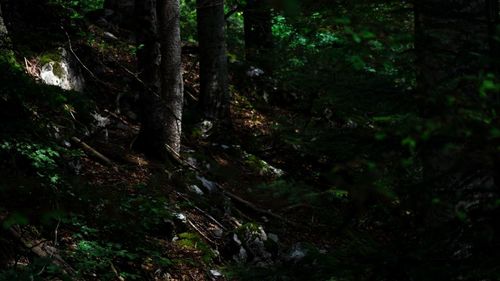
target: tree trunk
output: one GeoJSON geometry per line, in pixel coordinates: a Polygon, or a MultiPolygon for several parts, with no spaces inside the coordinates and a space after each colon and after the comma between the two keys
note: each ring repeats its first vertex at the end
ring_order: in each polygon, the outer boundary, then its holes
{"type": "Polygon", "coordinates": [[[1,3],[0,4],[0,50],[6,48],[8,45],[8,34],[7,29],[4,22],[3,17],[1,3]]]}
{"type": "Polygon", "coordinates": [[[160,67],[161,79],[161,85],[160,96],[166,107],[165,124],[164,136],[167,140],[167,144],[173,152],[178,154],[180,152],[183,99],[183,88],[181,50],[180,21],[180,7],[179,0],[158,0],[157,10],[159,22],[159,31],[161,51],[161,62],[160,67]]]}
{"type": "Polygon", "coordinates": [[[244,34],[246,58],[248,62],[255,63],[266,70],[270,71],[271,67],[271,63],[269,60],[269,52],[273,45],[272,32],[272,15],[270,5],[267,0],[248,0],[243,13],[244,21],[244,34]]]}
{"type": "Polygon", "coordinates": [[[141,98],[141,129],[135,144],[136,148],[145,152],[148,156],[165,159],[171,154],[170,148],[174,153],[178,153],[180,149],[181,122],[183,99],[181,68],[181,51],[179,21],[179,6],[177,0],[136,0],[136,10],[138,25],[137,35],[138,53],[138,66],[141,79],[144,83],[141,98]]]}
{"type": "Polygon", "coordinates": [[[135,143],[135,147],[150,156],[159,156],[163,159],[166,155],[164,146],[166,140],[162,139],[163,131],[163,123],[162,118],[163,112],[159,95],[160,89],[160,72],[159,68],[160,62],[160,47],[159,47],[157,27],[158,23],[156,11],[156,0],[136,0],[137,42],[138,49],[137,54],[137,59],[139,75],[144,84],[141,85],[142,91],[140,97],[140,104],[141,112],[140,116],[141,122],[141,128],[137,139],[135,143]],[[160,155],[157,153],[161,151],[160,155]]]}
{"type": "Polygon", "coordinates": [[[200,104],[205,118],[220,120],[229,119],[229,102],[228,79],[227,60],[225,34],[224,3],[223,0],[197,0],[197,17],[200,63],[200,104]]]}

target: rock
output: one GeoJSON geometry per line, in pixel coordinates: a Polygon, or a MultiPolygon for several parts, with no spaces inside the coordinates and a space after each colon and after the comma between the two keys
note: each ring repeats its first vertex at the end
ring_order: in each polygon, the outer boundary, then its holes
{"type": "Polygon", "coordinates": [[[196,159],[192,157],[188,157],[186,160],[186,162],[190,165],[194,167],[198,167],[198,163],[197,159],[196,159]]]}
{"type": "Polygon", "coordinates": [[[109,40],[113,40],[114,41],[119,39],[113,34],[109,32],[104,32],[103,35],[104,38],[109,40]]]}
{"type": "Polygon", "coordinates": [[[213,269],[209,271],[211,272],[210,273],[213,278],[219,278],[223,277],[223,274],[217,270],[213,269]]]}
{"type": "Polygon", "coordinates": [[[65,90],[83,91],[84,85],[84,81],[83,77],[80,72],[79,68],[75,66],[75,64],[64,48],[60,48],[61,55],[60,60],[56,61],[50,61],[44,64],[41,69],[40,76],[41,79],[45,84],[57,86],[65,90]]]}
{"type": "Polygon", "coordinates": [[[217,227],[215,227],[211,230],[213,234],[213,235],[218,238],[221,238],[223,235],[223,230],[217,227]]]}
{"type": "Polygon", "coordinates": [[[180,213],[176,213],[175,215],[174,213],[174,218],[183,223],[187,223],[187,218],[184,214],[180,213]]]}
{"type": "Polygon", "coordinates": [[[202,139],[203,138],[207,138],[210,136],[210,132],[212,129],[214,125],[213,121],[205,120],[196,125],[196,128],[200,131],[202,139]]]}
{"type": "Polygon", "coordinates": [[[252,77],[258,77],[264,74],[264,71],[261,69],[251,66],[247,72],[246,71],[247,76],[252,77]]]}
{"type": "Polygon", "coordinates": [[[262,226],[255,227],[255,225],[250,225],[248,226],[244,226],[239,237],[242,241],[243,246],[246,251],[250,253],[252,260],[252,262],[257,263],[262,262],[267,263],[271,262],[272,254],[267,250],[266,243],[268,237],[262,226]]]}
{"type": "Polygon", "coordinates": [[[96,125],[95,126],[99,128],[104,128],[108,126],[111,122],[111,120],[107,117],[105,117],[96,112],[92,113],[94,114],[91,114],[94,119],[96,123],[96,125]]]}
{"type": "Polygon", "coordinates": [[[307,250],[303,248],[302,244],[301,243],[297,243],[293,245],[289,253],[286,258],[286,260],[291,261],[297,262],[304,258],[307,254],[307,250]]]}
{"type": "Polygon", "coordinates": [[[196,176],[197,179],[200,180],[200,181],[205,189],[210,193],[214,192],[217,188],[217,186],[215,182],[210,181],[205,178],[201,176],[196,176]]]}
{"type": "Polygon", "coordinates": [[[268,238],[276,243],[280,242],[279,241],[278,235],[272,233],[268,233],[268,238]]]}
{"type": "Polygon", "coordinates": [[[202,196],[200,195],[204,195],[204,193],[198,186],[194,185],[190,185],[189,187],[188,185],[188,190],[193,193],[202,196]]]}
{"type": "Polygon", "coordinates": [[[242,247],[240,247],[238,254],[233,256],[233,260],[234,260],[239,263],[245,263],[247,261],[248,257],[247,251],[242,247]]]}

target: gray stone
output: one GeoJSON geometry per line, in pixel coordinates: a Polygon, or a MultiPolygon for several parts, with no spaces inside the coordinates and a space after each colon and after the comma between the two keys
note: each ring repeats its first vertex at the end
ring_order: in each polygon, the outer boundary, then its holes
{"type": "Polygon", "coordinates": [[[302,244],[301,243],[297,243],[293,245],[286,259],[292,261],[298,261],[304,258],[307,254],[307,250],[303,248],[302,244]]]}
{"type": "Polygon", "coordinates": [[[200,180],[200,181],[205,189],[210,193],[214,192],[217,188],[217,187],[216,183],[209,180],[201,176],[197,176],[197,179],[200,180]]]}
{"type": "Polygon", "coordinates": [[[272,233],[268,233],[268,238],[276,243],[280,242],[279,241],[279,239],[278,235],[272,233]]]}

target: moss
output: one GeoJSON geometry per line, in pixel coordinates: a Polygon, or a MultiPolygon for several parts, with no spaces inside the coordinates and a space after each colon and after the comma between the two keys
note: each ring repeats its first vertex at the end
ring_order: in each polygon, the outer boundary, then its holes
{"type": "Polygon", "coordinates": [[[55,62],[53,66],[53,72],[57,77],[61,78],[64,74],[64,72],[62,66],[60,62],[55,62]]]}
{"type": "Polygon", "coordinates": [[[43,54],[39,56],[39,61],[41,65],[44,65],[50,62],[58,62],[62,60],[62,56],[60,51],[59,50],[55,50],[43,54]]]}
{"type": "Polygon", "coordinates": [[[14,52],[10,50],[0,50],[0,64],[4,64],[8,65],[13,68],[17,70],[21,70],[23,68],[22,67],[17,61],[14,52]]]}

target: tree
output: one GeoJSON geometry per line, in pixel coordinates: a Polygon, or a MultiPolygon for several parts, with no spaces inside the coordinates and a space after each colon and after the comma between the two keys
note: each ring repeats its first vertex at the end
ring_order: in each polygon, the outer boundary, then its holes
{"type": "Polygon", "coordinates": [[[180,22],[180,5],[179,0],[158,0],[157,9],[159,23],[159,27],[161,62],[160,66],[161,82],[161,86],[160,95],[166,106],[167,112],[166,112],[164,137],[166,137],[168,145],[173,152],[178,154],[180,152],[183,100],[183,85],[182,72],[181,49],[180,22]]]}
{"type": "Polygon", "coordinates": [[[0,48],[4,48],[7,45],[8,35],[7,29],[4,22],[3,17],[1,3],[0,6],[0,48]]]}
{"type": "Polygon", "coordinates": [[[243,12],[244,22],[244,34],[246,58],[249,62],[258,64],[266,70],[270,70],[271,67],[269,62],[268,53],[273,44],[272,33],[272,16],[270,4],[268,0],[248,0],[243,12]]]}
{"type": "Polygon", "coordinates": [[[181,67],[181,48],[179,18],[179,4],[177,0],[136,0],[136,8],[138,21],[137,42],[139,46],[138,57],[138,63],[143,89],[141,97],[141,129],[135,146],[149,155],[163,159],[180,152],[181,125],[183,98],[183,89],[181,67]]]}
{"type": "Polygon", "coordinates": [[[197,0],[197,19],[200,62],[200,92],[201,100],[200,104],[205,118],[214,119],[225,119],[229,118],[229,102],[228,79],[227,61],[225,31],[224,4],[224,0],[197,0]]]}

